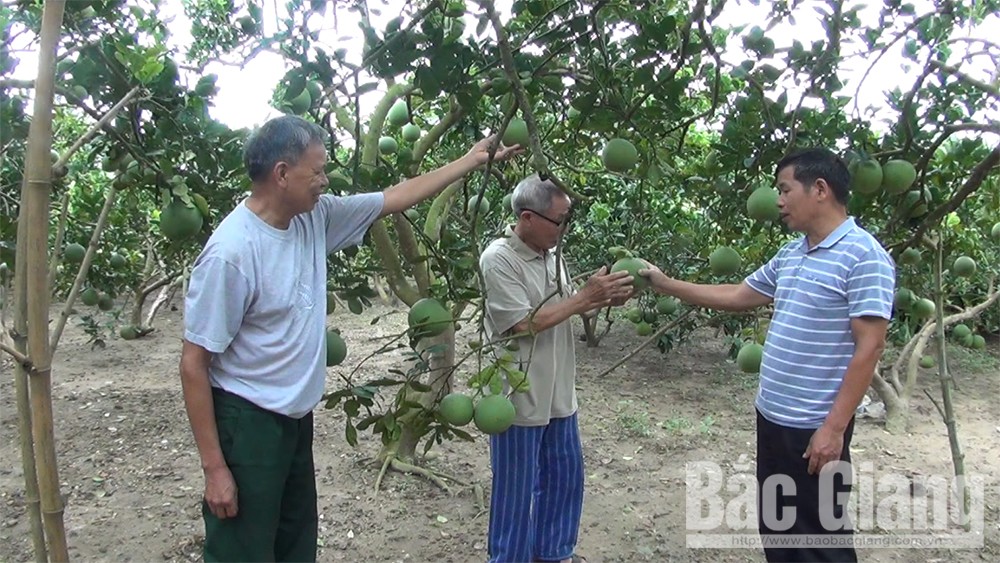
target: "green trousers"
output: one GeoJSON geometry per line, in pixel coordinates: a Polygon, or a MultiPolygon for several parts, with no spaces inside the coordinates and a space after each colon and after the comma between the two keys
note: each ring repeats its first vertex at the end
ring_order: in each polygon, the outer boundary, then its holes
{"type": "Polygon", "coordinates": [[[205,526],[204,562],[208,563],[226,561],[263,561],[316,562],[318,520],[316,488],[312,450],[313,434],[313,417],[311,413],[300,419],[295,419],[263,409],[236,395],[213,388],[213,399],[221,449],[238,489],[238,514],[235,518],[220,519],[213,515],[204,501],[202,509],[205,526]]]}

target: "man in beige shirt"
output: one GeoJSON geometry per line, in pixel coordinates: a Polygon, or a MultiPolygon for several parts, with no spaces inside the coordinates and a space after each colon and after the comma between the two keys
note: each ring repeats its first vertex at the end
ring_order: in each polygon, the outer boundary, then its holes
{"type": "Polygon", "coordinates": [[[554,251],[560,238],[565,232],[571,215],[571,200],[557,186],[534,175],[522,180],[514,190],[511,204],[518,222],[485,249],[479,261],[486,285],[485,326],[489,341],[520,333],[530,333],[517,339],[517,350],[512,351],[531,384],[529,391],[509,394],[517,412],[513,426],[504,432],[490,437],[491,465],[493,473],[488,541],[489,563],[545,561],[572,563],[585,561],[574,552],[582,509],[584,485],[583,458],[576,413],[575,372],[575,348],[571,318],[609,305],[622,305],[632,294],[632,278],[626,271],[608,275],[605,268],[590,277],[578,292],[573,288],[566,267],[554,251]]]}

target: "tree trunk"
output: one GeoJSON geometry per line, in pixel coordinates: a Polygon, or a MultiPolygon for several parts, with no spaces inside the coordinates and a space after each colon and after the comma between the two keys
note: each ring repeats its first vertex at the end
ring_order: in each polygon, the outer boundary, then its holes
{"type": "MultiPolygon", "coordinates": [[[[425,381],[431,388],[430,392],[418,393],[419,401],[428,411],[433,409],[437,401],[451,390],[452,371],[455,361],[455,333],[453,324],[439,336],[422,341],[419,346],[420,351],[443,344],[444,350],[430,358],[429,369],[425,381]]],[[[412,461],[416,456],[416,449],[425,432],[424,418],[420,416],[411,419],[403,425],[399,439],[383,446],[378,458],[382,460],[389,456],[394,456],[404,461],[412,461]]],[[[408,388],[408,396],[414,392],[408,388]]]]}
{"type": "Polygon", "coordinates": [[[51,390],[51,363],[49,335],[48,247],[49,213],[52,176],[51,158],[55,59],[66,0],[46,0],[43,10],[38,57],[38,70],[33,111],[29,132],[21,205],[27,226],[24,231],[27,241],[18,247],[25,252],[17,257],[17,267],[26,269],[28,353],[33,368],[29,373],[32,436],[34,441],[43,522],[51,560],[60,562],[69,560],[63,517],[63,509],[55,450],[51,390]]]}

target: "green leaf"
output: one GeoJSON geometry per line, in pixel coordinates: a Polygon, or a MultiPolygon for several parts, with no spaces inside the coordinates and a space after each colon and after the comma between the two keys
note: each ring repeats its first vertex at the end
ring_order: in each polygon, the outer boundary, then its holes
{"type": "Polygon", "coordinates": [[[357,429],[352,425],[350,421],[347,420],[345,430],[345,437],[347,441],[352,447],[356,447],[358,445],[357,436],[357,429]]]}

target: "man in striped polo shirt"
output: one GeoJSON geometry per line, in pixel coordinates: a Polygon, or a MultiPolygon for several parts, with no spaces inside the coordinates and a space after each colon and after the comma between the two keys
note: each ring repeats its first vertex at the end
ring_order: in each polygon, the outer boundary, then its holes
{"type": "Polygon", "coordinates": [[[699,306],[732,311],[748,310],[774,302],[774,310],[766,338],[755,405],[757,413],[757,464],[759,529],[768,561],[857,561],[856,553],[850,542],[851,526],[845,511],[850,491],[850,447],[855,410],[870,384],[876,364],[883,351],[891,311],[895,280],[894,263],[879,242],[847,215],[849,172],[841,159],[826,149],[811,149],[784,157],[776,166],[780,219],[791,229],[805,235],[783,246],[775,256],[739,284],[723,285],[694,284],[669,278],[653,265],[639,274],[650,277],[653,289],[699,306]],[[832,534],[841,540],[832,546],[775,548],[774,535],[825,536],[832,534]],[[842,471],[831,479],[821,478],[820,471],[842,471]]]}

